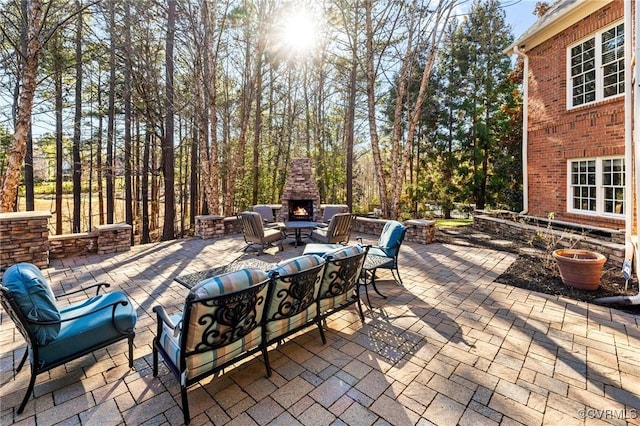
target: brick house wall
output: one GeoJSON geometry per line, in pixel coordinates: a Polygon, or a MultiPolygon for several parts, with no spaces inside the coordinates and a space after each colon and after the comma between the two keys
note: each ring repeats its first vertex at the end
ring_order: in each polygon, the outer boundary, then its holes
{"type": "Polygon", "coordinates": [[[624,96],[619,96],[582,107],[567,110],[567,50],[568,46],[623,18],[623,1],[615,1],[526,52],[529,60],[528,88],[529,92],[528,143],[529,215],[543,217],[553,212],[558,220],[616,229],[624,228],[624,219],[572,213],[567,211],[567,160],[583,158],[624,155],[624,96]]]}

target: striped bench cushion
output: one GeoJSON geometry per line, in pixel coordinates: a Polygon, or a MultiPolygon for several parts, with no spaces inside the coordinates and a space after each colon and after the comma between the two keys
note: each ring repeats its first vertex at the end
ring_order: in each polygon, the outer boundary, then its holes
{"type": "Polygon", "coordinates": [[[319,285],[323,272],[322,268],[318,269],[315,276],[310,278],[314,279],[312,293],[306,294],[313,299],[306,309],[291,316],[288,316],[290,312],[300,301],[301,295],[289,279],[283,280],[279,278],[301,273],[320,265],[324,264],[325,260],[317,255],[303,255],[281,262],[269,271],[274,280],[266,315],[267,321],[266,326],[267,340],[269,340],[312,322],[317,312],[317,307],[315,302],[319,285]]]}
{"type": "Polygon", "coordinates": [[[356,270],[351,271],[350,282],[345,282],[344,273],[339,274],[340,264],[333,263],[332,260],[341,260],[364,253],[364,248],[360,245],[355,245],[342,248],[330,253],[327,253],[324,257],[328,259],[323,279],[320,286],[319,297],[320,301],[319,305],[321,314],[335,307],[343,304],[348,300],[352,300],[354,296],[353,290],[357,284],[357,280],[359,279],[360,271],[356,270]]]}
{"type": "MultiPolygon", "coordinates": [[[[261,327],[258,327],[250,333],[233,343],[225,346],[216,350],[212,350],[197,354],[187,357],[186,362],[187,373],[186,378],[188,379],[210,371],[215,367],[232,360],[239,355],[260,345],[262,341],[261,336],[261,327]]],[[[171,362],[175,365],[179,365],[180,352],[179,335],[175,335],[173,329],[165,324],[159,341],[171,359],[171,362]]],[[[178,323],[182,318],[182,314],[180,313],[171,317],[174,323],[178,323]]]]}
{"type": "Polygon", "coordinates": [[[317,255],[304,255],[285,260],[277,264],[269,271],[269,275],[274,276],[276,273],[280,276],[289,275],[300,272],[321,264],[324,263],[324,259],[317,255]]]}

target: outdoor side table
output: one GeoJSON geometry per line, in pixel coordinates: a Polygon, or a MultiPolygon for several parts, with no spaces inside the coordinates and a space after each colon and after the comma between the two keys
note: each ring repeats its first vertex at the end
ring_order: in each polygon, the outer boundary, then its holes
{"type": "Polygon", "coordinates": [[[247,259],[245,260],[237,260],[228,264],[189,274],[181,275],[174,278],[174,280],[189,289],[205,279],[211,278],[222,274],[236,271],[247,268],[253,268],[268,271],[276,264],[254,259],[247,259]]]}
{"type": "Polygon", "coordinates": [[[377,288],[375,284],[375,273],[377,268],[393,264],[394,259],[389,257],[367,254],[362,268],[361,279],[361,283],[365,288],[365,292],[368,303],[371,308],[372,306],[369,296],[368,288],[370,284],[376,293],[383,298],[387,298],[377,288]]]}

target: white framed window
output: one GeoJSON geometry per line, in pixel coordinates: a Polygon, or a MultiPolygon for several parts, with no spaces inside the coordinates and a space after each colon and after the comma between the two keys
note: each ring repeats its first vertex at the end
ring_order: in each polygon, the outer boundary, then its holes
{"type": "Polygon", "coordinates": [[[567,52],[567,108],[572,108],[603,100],[615,96],[624,94],[624,23],[616,23],[575,44],[568,47],[567,52]]]}
{"type": "Polygon", "coordinates": [[[568,195],[567,199],[569,212],[611,216],[624,217],[625,201],[625,173],[623,157],[608,157],[604,158],[577,159],[568,161],[568,195]]]}

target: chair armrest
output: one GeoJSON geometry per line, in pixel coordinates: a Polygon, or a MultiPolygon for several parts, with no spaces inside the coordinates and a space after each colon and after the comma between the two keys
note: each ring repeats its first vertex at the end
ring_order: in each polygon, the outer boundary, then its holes
{"type": "Polygon", "coordinates": [[[115,313],[115,308],[119,305],[126,306],[130,302],[121,300],[119,301],[115,301],[104,305],[85,313],[71,317],[62,319],[58,321],[39,321],[28,318],[25,316],[26,321],[31,324],[40,325],[50,325],[61,324],[67,321],[77,320],[77,319],[89,316],[108,308],[113,308],[113,313],[115,313]]]}
{"type": "Polygon", "coordinates": [[[100,282],[102,283],[97,283],[89,286],[87,287],[83,287],[79,289],[67,292],[64,292],[58,295],[55,295],[56,299],[74,294],[86,291],[87,290],[97,287],[96,291],[96,295],[98,295],[102,287],[109,288],[111,284],[104,282],[100,282]]]}
{"type": "Polygon", "coordinates": [[[317,223],[317,226],[315,227],[320,228],[327,228],[328,226],[328,224],[324,223],[317,223]]]}
{"type": "MultiPolygon", "coordinates": [[[[172,328],[175,328],[176,324],[173,323],[163,306],[155,306],[152,311],[157,314],[157,318],[159,323],[159,326],[161,322],[166,324],[172,328]]],[[[160,328],[161,330],[161,325],[160,328]]]]}

